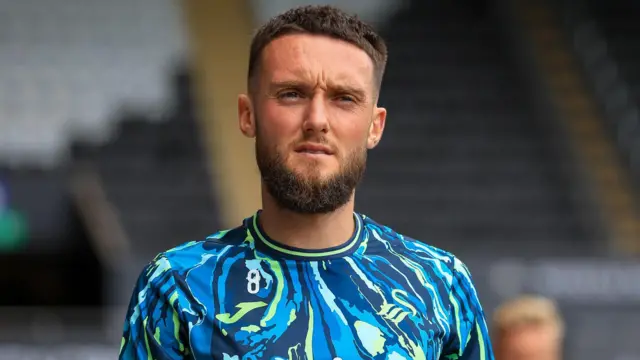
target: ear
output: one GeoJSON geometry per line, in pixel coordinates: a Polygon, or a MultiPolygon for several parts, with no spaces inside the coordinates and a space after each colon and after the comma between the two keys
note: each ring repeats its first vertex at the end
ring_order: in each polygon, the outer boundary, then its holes
{"type": "Polygon", "coordinates": [[[375,107],[373,117],[369,130],[369,135],[367,141],[367,148],[371,149],[375,148],[380,141],[384,130],[387,113],[386,109],[384,108],[375,107]]]}
{"type": "Polygon", "coordinates": [[[251,100],[249,96],[245,94],[240,94],[238,98],[238,112],[239,128],[243,135],[250,138],[254,138],[256,134],[255,119],[253,111],[253,106],[251,100]]]}

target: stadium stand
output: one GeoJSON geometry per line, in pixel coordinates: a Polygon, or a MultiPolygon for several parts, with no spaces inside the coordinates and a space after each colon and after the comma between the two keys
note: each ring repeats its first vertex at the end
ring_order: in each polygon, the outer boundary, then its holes
{"type": "Polygon", "coordinates": [[[175,90],[173,105],[162,120],[149,119],[145,114],[131,114],[121,121],[117,137],[111,142],[90,151],[77,150],[77,161],[94,161],[105,189],[107,198],[117,210],[118,216],[131,247],[137,271],[159,252],[191,240],[202,239],[219,227],[217,210],[211,188],[211,180],[197,130],[188,71],[181,68],[175,76],[174,86],[175,90]]]}
{"type": "MultiPolygon", "coordinates": [[[[29,171],[12,169],[10,180],[20,180],[16,193],[18,203],[22,204],[31,183],[39,179],[49,183],[48,188],[41,186],[42,191],[58,186],[57,191],[39,197],[41,211],[46,211],[51,223],[32,227],[39,231],[29,235],[29,252],[2,254],[3,265],[16,269],[16,275],[2,278],[2,284],[17,290],[14,296],[3,298],[0,315],[8,326],[0,327],[0,348],[10,353],[15,352],[38,354],[47,353],[47,346],[54,346],[57,358],[64,358],[64,352],[107,354],[108,345],[113,350],[120,333],[124,314],[118,307],[127,302],[132,284],[143,265],[159,252],[187,241],[200,239],[219,228],[215,198],[211,191],[211,182],[196,130],[188,71],[181,67],[175,75],[173,101],[162,119],[150,119],[148,115],[134,114],[120,121],[118,135],[112,141],[100,146],[76,142],[71,150],[73,162],[55,172],[51,170],[29,171]],[[69,196],[70,189],[65,189],[64,182],[74,178],[78,172],[95,172],[106,198],[123,228],[126,244],[131,254],[115,253],[115,264],[109,262],[108,254],[100,254],[116,247],[119,234],[111,228],[103,240],[90,238],[99,237],[87,225],[104,228],[114,226],[98,214],[101,200],[89,191],[80,191],[80,201],[69,196]],[[69,213],[56,214],[52,209],[70,208],[69,213]],[[77,281],[85,281],[87,285],[79,287],[77,281]],[[95,215],[97,224],[88,224],[95,215]],[[49,332],[52,336],[44,336],[42,332],[49,332]]],[[[28,219],[44,219],[48,217],[31,215],[28,219]]],[[[25,206],[33,211],[38,206],[25,206]]]]}
{"type": "Polygon", "coordinates": [[[628,1],[603,2],[590,0],[577,2],[560,2],[551,7],[561,20],[570,56],[574,58],[575,75],[564,86],[564,92],[573,104],[567,107],[579,136],[587,166],[592,168],[591,177],[597,189],[594,193],[598,194],[600,205],[610,226],[613,241],[618,249],[628,254],[640,254],[640,199],[638,195],[639,186],[640,124],[637,83],[637,47],[634,43],[640,36],[632,16],[640,14],[638,6],[628,1]],[[577,91],[570,92],[568,88],[577,87],[577,91]]]}
{"type": "Polygon", "coordinates": [[[378,151],[372,151],[367,175],[358,196],[360,210],[405,233],[460,254],[472,251],[474,255],[503,253],[518,256],[533,256],[552,251],[554,255],[588,253],[592,251],[591,238],[570,196],[570,180],[561,161],[564,157],[552,142],[554,129],[534,115],[533,106],[527,100],[527,88],[490,13],[481,6],[469,7],[463,2],[431,1],[417,2],[394,18],[384,29],[390,48],[389,65],[380,101],[390,112],[384,139],[378,151]]]}
{"type": "Polygon", "coordinates": [[[630,0],[617,0],[607,1],[585,0],[587,1],[569,4],[564,8],[567,17],[572,15],[576,28],[574,47],[583,63],[585,71],[607,120],[610,121],[607,125],[619,148],[621,154],[625,159],[636,179],[636,185],[640,185],[640,68],[640,29],[637,18],[640,14],[640,5],[630,0]]]}
{"type": "MultiPolygon", "coordinates": [[[[119,312],[111,334],[106,335],[104,325],[111,320],[110,306],[116,286],[126,289],[118,293],[130,295],[131,273],[109,274],[99,248],[73,193],[77,170],[95,160],[100,188],[116,207],[110,217],[122,218],[136,261],[147,262],[151,252],[168,245],[170,234],[186,229],[199,229],[195,223],[185,224],[186,208],[211,216],[210,182],[207,171],[197,165],[195,132],[188,95],[168,81],[173,67],[182,60],[186,50],[179,3],[172,0],[94,1],[61,0],[54,5],[45,0],[14,1],[0,0],[3,22],[0,44],[0,178],[9,191],[9,204],[25,217],[26,238],[12,249],[3,248],[0,259],[4,270],[0,285],[15,292],[1,301],[0,358],[98,358],[108,350],[112,359],[122,325],[123,314],[119,312]],[[143,219],[140,215],[150,198],[160,203],[143,219]],[[198,199],[185,193],[202,189],[206,205],[198,206],[198,199]],[[160,219],[171,205],[175,214],[170,221],[160,219]],[[131,228],[149,230],[141,235],[131,228]],[[86,346],[78,354],[76,346],[86,346]],[[83,146],[71,146],[77,140],[83,146]]],[[[95,185],[83,205],[95,209],[105,206],[95,202],[95,185]]],[[[121,257],[121,268],[140,270],[140,264],[127,264],[128,257],[121,257]]],[[[174,238],[191,239],[186,230],[174,238]]],[[[215,226],[216,218],[214,214],[208,221],[215,226]]],[[[175,77],[184,85],[185,75],[175,77]]]]}
{"type": "Polygon", "coordinates": [[[0,161],[13,167],[34,165],[53,169],[68,159],[69,144],[75,136],[101,143],[112,136],[114,114],[123,104],[147,111],[159,111],[168,99],[169,88],[164,84],[166,73],[185,51],[185,41],[177,2],[170,0],[149,1],[145,0],[116,0],[107,2],[95,1],[61,0],[54,4],[43,0],[21,1],[0,0],[3,16],[2,38],[0,42],[0,161]]]}

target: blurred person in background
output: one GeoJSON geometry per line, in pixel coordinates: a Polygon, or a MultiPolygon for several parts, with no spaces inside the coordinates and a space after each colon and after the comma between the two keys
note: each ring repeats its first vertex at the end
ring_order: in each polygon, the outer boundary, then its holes
{"type": "Polygon", "coordinates": [[[564,324],[558,309],[553,301],[544,297],[528,295],[513,299],[504,303],[496,310],[493,319],[492,337],[497,360],[562,360],[562,349],[564,334],[564,324]]]}
{"type": "Polygon", "coordinates": [[[376,106],[387,57],[386,43],[369,25],[330,6],[308,6],[293,9],[272,19],[255,34],[249,54],[248,93],[238,96],[239,128],[248,138],[255,138],[256,159],[262,178],[262,209],[244,220],[238,227],[162,252],[144,269],[134,289],[124,328],[120,359],[291,359],[348,360],[369,358],[491,360],[493,356],[484,314],[467,267],[454,255],[403,236],[365,216],[354,212],[355,188],[363,176],[368,150],[379,144],[385,124],[386,110],[376,106]]]}

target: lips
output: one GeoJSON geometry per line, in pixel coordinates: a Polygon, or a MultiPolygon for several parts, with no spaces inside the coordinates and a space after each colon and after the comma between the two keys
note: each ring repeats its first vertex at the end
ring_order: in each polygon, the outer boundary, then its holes
{"type": "Polygon", "coordinates": [[[295,151],[299,153],[303,153],[323,155],[333,155],[333,152],[330,147],[321,144],[311,143],[304,143],[296,146],[295,151]]]}

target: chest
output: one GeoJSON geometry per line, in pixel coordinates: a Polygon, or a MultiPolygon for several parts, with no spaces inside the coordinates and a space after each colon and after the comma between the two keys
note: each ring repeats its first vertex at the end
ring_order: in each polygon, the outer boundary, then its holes
{"type": "Polygon", "coordinates": [[[427,279],[406,269],[395,271],[388,266],[352,259],[341,259],[330,261],[302,261],[249,260],[214,274],[209,285],[211,295],[206,301],[207,315],[200,324],[190,329],[190,342],[196,359],[316,359],[438,359],[444,338],[448,331],[448,312],[445,301],[447,297],[437,291],[437,284],[424,283],[427,279]]]}

